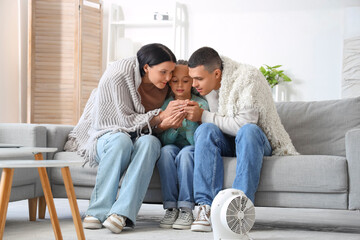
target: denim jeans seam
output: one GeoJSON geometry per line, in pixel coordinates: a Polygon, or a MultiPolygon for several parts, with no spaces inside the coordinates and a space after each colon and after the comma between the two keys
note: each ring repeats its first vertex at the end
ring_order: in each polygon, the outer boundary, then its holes
{"type": "Polygon", "coordinates": [[[263,142],[264,150],[264,157],[265,155],[265,151],[268,150],[269,150],[271,156],[272,148],[270,143],[264,134],[260,134],[262,138],[263,142]],[[268,143],[270,144],[267,144],[268,143]]]}
{"type": "Polygon", "coordinates": [[[177,208],[179,208],[179,209],[183,207],[190,208],[190,209],[194,209],[195,204],[194,202],[186,201],[178,201],[177,204],[177,208]]]}
{"type": "MultiPolygon", "coordinates": [[[[215,179],[217,167],[216,154],[215,152],[213,162],[214,162],[214,166],[212,176],[212,190],[211,188],[212,192],[213,197],[214,196],[216,195],[215,190],[215,179]]],[[[216,145],[219,146],[220,143],[221,145],[221,142],[219,138],[215,139],[215,141],[216,145]]],[[[220,148],[218,147],[217,150],[218,151],[220,151],[220,148]]]]}

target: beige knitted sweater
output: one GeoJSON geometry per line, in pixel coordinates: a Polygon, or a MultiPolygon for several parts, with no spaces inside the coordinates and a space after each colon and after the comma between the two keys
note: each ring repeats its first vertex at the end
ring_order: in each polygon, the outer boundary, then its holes
{"type": "Polygon", "coordinates": [[[138,61],[136,57],[126,59],[120,60],[108,67],[100,80],[98,87],[92,93],[86,105],[83,113],[78,123],[68,136],[68,140],[65,146],[65,151],[76,151],[85,159],[84,166],[88,161],[90,166],[96,166],[97,162],[95,161],[96,151],[97,139],[106,133],[111,132],[123,132],[128,133],[133,132],[137,132],[138,136],[143,135],[142,129],[147,126],[151,135],[150,120],[160,113],[161,109],[156,109],[145,113],[145,109],[141,102],[141,97],[137,90],[142,81],[140,74],[138,61]]]}
{"type": "Polygon", "coordinates": [[[271,90],[265,78],[259,70],[252,66],[236,62],[226,57],[222,57],[224,68],[222,74],[221,86],[219,90],[219,103],[218,114],[225,116],[233,117],[238,114],[241,109],[256,109],[259,113],[258,125],[265,133],[273,149],[273,155],[297,155],[298,153],[293,145],[289,136],[282,124],[272,97],[271,90]]]}

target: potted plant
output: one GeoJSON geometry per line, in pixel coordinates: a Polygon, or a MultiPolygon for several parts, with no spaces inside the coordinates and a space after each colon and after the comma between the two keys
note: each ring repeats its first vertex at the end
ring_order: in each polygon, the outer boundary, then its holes
{"type": "Polygon", "coordinates": [[[272,88],[277,85],[281,82],[290,82],[292,81],[288,76],[283,73],[285,71],[278,69],[283,65],[269,66],[265,64],[263,65],[266,67],[265,69],[262,65],[259,69],[265,77],[269,84],[271,88],[272,88]]]}

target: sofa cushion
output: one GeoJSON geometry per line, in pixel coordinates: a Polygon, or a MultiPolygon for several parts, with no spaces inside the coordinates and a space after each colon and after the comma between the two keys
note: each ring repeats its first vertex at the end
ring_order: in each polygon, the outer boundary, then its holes
{"type": "MultiPolygon", "coordinates": [[[[301,156],[279,156],[265,157],[263,163],[258,191],[277,192],[285,192],[330,193],[346,193],[348,188],[347,169],[347,163],[345,157],[335,156],[313,155],[303,155],[301,156]]],[[[224,158],[224,170],[226,173],[224,181],[224,188],[228,188],[232,186],[233,181],[235,177],[236,162],[236,158],[224,158]]]]}
{"type": "MultiPolygon", "coordinates": [[[[20,145],[32,147],[46,147],[46,129],[45,127],[34,124],[5,123],[1,123],[0,128],[0,143],[18,144],[20,145]]],[[[31,159],[34,157],[30,158],[31,159]]]]}
{"type": "MultiPolygon", "coordinates": [[[[93,187],[95,184],[97,169],[98,168],[91,168],[87,165],[83,167],[82,166],[76,167],[70,167],[70,170],[72,179],[74,186],[78,186],[77,185],[93,187]]],[[[54,160],[78,160],[83,161],[83,158],[79,156],[76,152],[59,152],[54,155],[54,160]]],[[[54,184],[63,184],[63,180],[60,168],[52,168],[51,167],[49,176],[51,179],[51,183],[54,184]]]]}
{"type": "Polygon", "coordinates": [[[312,208],[335,209],[347,209],[348,203],[347,193],[316,193],[282,192],[271,192],[257,191],[255,198],[255,206],[268,207],[278,207],[301,208],[312,208]]]}
{"type": "Polygon", "coordinates": [[[323,101],[309,102],[284,102],[276,104],[279,115],[281,119],[282,123],[289,134],[295,147],[299,153],[309,155],[330,155],[345,156],[345,135],[347,131],[356,128],[360,128],[360,97],[347,99],[323,101]]]}
{"type": "MultiPolygon", "coordinates": [[[[71,176],[73,181],[73,186],[81,186],[94,188],[95,184],[97,171],[97,167],[91,168],[88,164],[83,167],[70,167],[71,176]]],[[[55,160],[82,160],[84,159],[74,152],[57,152],[54,157],[55,160]]],[[[63,184],[63,180],[60,168],[51,168],[50,172],[51,184],[63,184]]],[[[157,189],[161,189],[159,173],[156,167],[155,168],[154,173],[150,183],[149,188],[157,189]]],[[[119,182],[119,187],[121,184],[119,182]]]]}

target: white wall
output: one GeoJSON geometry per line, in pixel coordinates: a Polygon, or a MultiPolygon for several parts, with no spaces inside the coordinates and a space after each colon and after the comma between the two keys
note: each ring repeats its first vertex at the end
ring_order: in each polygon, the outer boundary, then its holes
{"type": "Polygon", "coordinates": [[[302,101],[336,99],[341,97],[342,56],[344,23],[344,10],[347,6],[360,5],[360,1],[301,0],[259,0],[255,1],[241,0],[223,0],[220,5],[217,0],[200,0],[196,1],[186,0],[189,18],[189,49],[191,53],[198,48],[207,45],[215,48],[221,54],[226,55],[241,62],[248,63],[258,67],[264,64],[274,65],[282,64],[284,69],[294,81],[288,85],[288,100],[295,101],[302,101]]]}
{"type": "MultiPolygon", "coordinates": [[[[263,64],[273,65],[282,64],[285,71],[294,81],[286,85],[289,101],[303,101],[337,99],[341,97],[341,84],[343,48],[344,20],[344,9],[351,6],[360,6],[360,0],[354,0],[260,0],[255,1],[247,0],[177,0],[186,5],[189,19],[189,43],[187,57],[199,47],[208,46],[215,48],[220,54],[228,56],[238,61],[259,67],[263,64]]],[[[137,9],[140,4],[145,2],[140,0],[132,0],[133,9],[137,9]]],[[[144,43],[148,37],[144,35],[144,43]]]]}
{"type": "Polygon", "coordinates": [[[18,1],[10,0],[0,0],[0,122],[19,122],[19,87],[18,48],[18,1]]]}
{"type": "MultiPolygon", "coordinates": [[[[292,83],[287,84],[289,101],[309,101],[316,100],[337,99],[341,97],[341,83],[344,33],[346,29],[345,18],[345,10],[350,7],[360,7],[360,0],[252,0],[177,0],[186,5],[187,13],[189,20],[187,58],[198,48],[206,45],[214,48],[221,54],[226,55],[238,61],[251,64],[259,68],[263,64],[275,65],[281,64],[288,75],[293,79],[292,83]]],[[[0,0],[0,122],[24,122],[26,115],[26,69],[27,45],[26,10],[27,0],[0,0]],[[19,28],[19,19],[22,24],[21,32],[19,28]]],[[[151,15],[163,1],[165,7],[171,5],[176,0],[158,0],[155,5],[147,0],[132,0],[133,9],[139,9],[141,5],[153,5],[151,9],[147,8],[151,15]]],[[[106,54],[107,32],[108,0],[104,1],[104,54],[106,54]]],[[[151,41],[154,36],[143,35],[143,42],[151,41]]],[[[136,10],[130,14],[138,14],[136,10]]]]}

